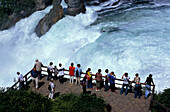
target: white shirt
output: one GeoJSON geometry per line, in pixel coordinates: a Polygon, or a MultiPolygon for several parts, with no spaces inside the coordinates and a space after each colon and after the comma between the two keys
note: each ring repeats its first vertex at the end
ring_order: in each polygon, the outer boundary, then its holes
{"type": "Polygon", "coordinates": [[[50,84],[51,88],[51,92],[55,92],[54,91],[55,86],[53,82],[48,83],[50,84]]]}
{"type": "Polygon", "coordinates": [[[53,67],[52,66],[48,66],[48,69],[51,71],[49,72],[53,72],[53,67]]]}
{"type": "Polygon", "coordinates": [[[129,81],[130,77],[124,77],[123,80],[124,78],[124,82],[122,83],[126,84],[129,84],[129,81]]]}
{"type": "Polygon", "coordinates": [[[62,67],[58,67],[58,70],[59,76],[63,76],[64,74],[64,70],[60,71],[60,69],[65,69],[62,67]]]}
{"type": "Polygon", "coordinates": [[[20,82],[24,81],[23,75],[21,73],[18,77],[18,81],[20,82]]]}

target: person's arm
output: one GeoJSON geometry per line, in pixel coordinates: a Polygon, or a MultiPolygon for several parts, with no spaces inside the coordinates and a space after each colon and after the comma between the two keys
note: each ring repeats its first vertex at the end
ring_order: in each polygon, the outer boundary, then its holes
{"type": "Polygon", "coordinates": [[[155,85],[153,81],[153,78],[151,81],[153,85],[154,87],[155,85]]]}
{"type": "Polygon", "coordinates": [[[147,79],[146,77],[146,81],[145,79],[144,85],[146,85],[147,79]]]}
{"type": "Polygon", "coordinates": [[[123,78],[125,74],[123,74],[122,76],[122,80],[123,78]]]}
{"type": "Polygon", "coordinates": [[[45,67],[44,66],[41,62],[41,67],[45,67]]]}

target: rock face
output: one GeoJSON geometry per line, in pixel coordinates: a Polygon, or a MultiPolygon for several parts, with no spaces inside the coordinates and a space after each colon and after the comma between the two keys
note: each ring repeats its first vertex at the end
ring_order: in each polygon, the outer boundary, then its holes
{"type": "MultiPolygon", "coordinates": [[[[34,6],[25,7],[25,9],[29,9],[25,11],[26,10],[23,10],[18,13],[13,12],[12,14],[6,17],[0,17],[0,30],[4,30],[9,28],[15,25],[16,23],[17,22],[21,19],[27,17],[33,13],[34,12],[38,10],[40,10],[44,9],[48,6],[51,5],[53,0],[35,0],[35,2],[34,6]]],[[[26,1],[23,1],[25,0],[21,1],[21,3],[26,1]]]]}
{"type": "Polygon", "coordinates": [[[35,0],[35,7],[36,11],[39,10],[41,10],[52,4],[52,1],[54,0],[35,0]]]}
{"type": "Polygon", "coordinates": [[[80,13],[85,13],[86,10],[82,0],[65,0],[65,2],[66,2],[68,6],[67,13],[69,15],[74,16],[80,13]]]}
{"type": "Polygon", "coordinates": [[[61,19],[64,15],[63,9],[62,8],[60,4],[61,2],[61,0],[54,0],[53,5],[53,7],[47,15],[46,13],[46,16],[42,19],[41,20],[38,24],[35,30],[36,33],[38,37],[42,36],[43,35],[47,32],[48,32],[52,25],[54,24],[61,19]]]}

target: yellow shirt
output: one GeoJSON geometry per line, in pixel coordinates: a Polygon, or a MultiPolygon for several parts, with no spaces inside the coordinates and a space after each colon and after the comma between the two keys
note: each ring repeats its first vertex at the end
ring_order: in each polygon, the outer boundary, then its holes
{"type": "Polygon", "coordinates": [[[87,73],[89,76],[89,77],[93,76],[89,73],[91,72],[87,72],[87,73]]]}

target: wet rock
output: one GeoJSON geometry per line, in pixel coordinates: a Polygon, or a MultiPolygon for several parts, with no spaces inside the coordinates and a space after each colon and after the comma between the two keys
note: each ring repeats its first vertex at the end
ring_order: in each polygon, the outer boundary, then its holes
{"type": "Polygon", "coordinates": [[[64,15],[64,13],[61,5],[60,4],[61,0],[55,0],[53,3],[53,7],[47,15],[46,13],[46,16],[42,19],[41,19],[36,28],[35,31],[38,37],[40,37],[46,33],[46,31],[47,33],[53,24],[54,24],[61,19],[62,19],[62,18],[64,15]]]}
{"type": "Polygon", "coordinates": [[[44,9],[48,6],[51,5],[53,0],[35,0],[35,8],[36,10],[40,10],[44,9]]]}
{"type": "Polygon", "coordinates": [[[72,16],[76,16],[76,15],[81,13],[85,13],[86,9],[82,0],[65,0],[65,1],[67,4],[68,5],[67,14],[72,16]]]}

